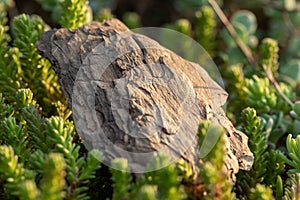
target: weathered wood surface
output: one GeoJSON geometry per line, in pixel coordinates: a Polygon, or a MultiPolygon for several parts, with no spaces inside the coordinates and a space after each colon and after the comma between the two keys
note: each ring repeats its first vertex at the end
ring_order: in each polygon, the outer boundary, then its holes
{"type": "Polygon", "coordinates": [[[230,175],[234,177],[239,169],[249,170],[253,161],[253,156],[247,145],[248,139],[243,133],[235,129],[232,124],[226,117],[221,107],[226,102],[227,93],[212,80],[206,72],[197,64],[188,61],[161,46],[150,38],[131,32],[126,26],[116,19],[112,19],[101,23],[95,22],[75,30],[61,29],[44,32],[41,39],[37,44],[40,53],[52,63],[74,115],[79,116],[78,123],[82,122],[84,129],[77,124],[76,129],[83,138],[88,148],[100,148],[110,159],[118,156],[133,157],[129,162],[135,162],[137,167],[143,157],[135,156],[139,153],[149,153],[157,151],[169,154],[172,159],[176,159],[180,156],[191,164],[195,170],[199,159],[199,154],[197,138],[197,130],[199,122],[207,119],[224,127],[227,135],[225,143],[227,155],[226,160],[226,166],[230,175]],[[88,88],[82,89],[91,85],[83,86],[77,95],[73,95],[77,80],[85,81],[94,80],[94,93],[95,97],[94,102],[97,118],[92,117],[92,112],[87,112],[89,103],[86,99],[88,88]],[[115,146],[125,151],[116,151],[115,146]],[[80,134],[87,131],[94,134],[80,134]],[[96,127],[102,129],[97,133],[96,127]],[[103,141],[103,134],[107,140],[103,141]],[[93,125],[93,121],[99,125],[93,125]]]}

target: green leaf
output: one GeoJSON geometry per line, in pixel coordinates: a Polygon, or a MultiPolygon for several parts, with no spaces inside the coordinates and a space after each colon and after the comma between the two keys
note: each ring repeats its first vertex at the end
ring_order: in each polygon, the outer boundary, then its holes
{"type": "Polygon", "coordinates": [[[159,199],[183,199],[185,198],[185,194],[182,187],[180,187],[180,183],[178,180],[178,174],[174,164],[169,164],[169,157],[161,153],[160,153],[156,155],[154,153],[154,155],[148,166],[146,167],[146,171],[148,171],[145,175],[146,179],[146,183],[159,186],[158,187],[159,192],[160,191],[158,195],[159,199]]]}
{"type": "MultiPolygon", "coordinates": [[[[100,168],[100,163],[103,159],[103,155],[100,151],[96,150],[93,150],[89,152],[88,155],[86,162],[86,164],[82,170],[81,171],[79,179],[83,181],[86,180],[95,178],[95,176],[96,170],[100,168]]],[[[77,165],[78,167],[78,164],[77,165]]]]}
{"type": "MultiPolygon", "coordinates": [[[[289,12],[288,14],[292,23],[295,27],[295,28],[299,29],[300,28],[300,24],[299,20],[300,16],[299,10],[298,12],[289,12]]],[[[299,2],[297,6],[298,8],[299,6],[299,2]]]]}
{"type": "MultiPolygon", "coordinates": [[[[26,180],[30,181],[34,180],[34,174],[30,171],[25,169],[21,163],[18,163],[19,159],[18,158],[15,154],[13,148],[10,146],[9,146],[4,145],[0,146],[0,178],[1,182],[5,181],[6,183],[4,186],[5,190],[11,195],[18,196],[26,196],[22,193],[30,193],[23,187],[26,180]]],[[[31,188],[26,188],[29,189],[31,188]]]]}
{"type": "Polygon", "coordinates": [[[179,19],[175,22],[174,26],[175,30],[180,32],[186,35],[191,36],[191,24],[189,20],[185,19],[179,19]]]}
{"type": "Polygon", "coordinates": [[[259,62],[260,70],[264,71],[264,68],[268,69],[275,77],[277,75],[278,65],[278,54],[279,50],[278,43],[277,41],[271,38],[264,38],[262,41],[261,47],[260,54],[259,62]]]}
{"type": "Polygon", "coordinates": [[[296,0],[283,0],[284,2],[284,8],[289,11],[294,10],[296,8],[297,4],[296,5],[296,0]]]}
{"type": "Polygon", "coordinates": [[[43,177],[40,183],[41,193],[41,199],[44,200],[58,200],[62,199],[65,195],[64,191],[63,191],[65,187],[65,170],[64,172],[65,166],[65,162],[63,156],[60,154],[54,153],[50,153],[46,160],[44,164],[44,172],[43,177]]]}
{"type": "Polygon", "coordinates": [[[128,12],[124,14],[123,19],[124,22],[128,28],[132,29],[137,28],[141,26],[141,21],[140,17],[137,13],[133,12],[128,12]]]}
{"type": "Polygon", "coordinates": [[[0,8],[4,10],[7,10],[15,5],[14,1],[12,0],[1,0],[0,3],[0,8]]]}
{"type": "MultiPolygon", "coordinates": [[[[300,46],[300,38],[298,37],[292,37],[287,45],[288,51],[289,52],[285,52],[287,53],[281,57],[285,57],[288,61],[289,63],[289,61],[300,57],[300,52],[298,50],[300,46]]],[[[300,15],[297,17],[300,18],[300,15]]],[[[300,23],[299,26],[300,28],[300,23]]]]}
{"type": "Polygon", "coordinates": [[[128,172],[129,169],[127,160],[123,158],[117,158],[119,159],[114,159],[112,162],[112,166],[111,170],[113,183],[114,191],[112,199],[114,200],[125,199],[127,198],[129,194],[129,190],[131,186],[131,176],[128,172]]]}
{"type": "Polygon", "coordinates": [[[300,101],[298,101],[294,103],[294,105],[293,109],[295,113],[299,116],[300,116],[300,101]]]}
{"type": "Polygon", "coordinates": [[[270,188],[266,186],[261,184],[257,184],[256,187],[251,189],[250,198],[248,199],[253,200],[258,200],[256,199],[265,200],[273,200],[272,192],[271,188],[270,188]]]}
{"type": "Polygon", "coordinates": [[[64,28],[68,28],[73,29],[89,23],[92,21],[92,15],[91,10],[88,5],[88,1],[86,0],[63,0],[61,3],[62,13],[60,21],[60,23],[64,28]]]}
{"type": "Polygon", "coordinates": [[[276,200],[281,200],[283,195],[283,187],[282,178],[279,176],[277,176],[276,185],[276,200]]]}
{"type": "Polygon", "coordinates": [[[26,137],[22,128],[22,123],[19,124],[14,117],[10,117],[3,120],[5,121],[1,124],[1,125],[0,129],[6,140],[5,141],[6,144],[12,146],[14,150],[14,152],[18,157],[19,155],[22,162],[27,161],[29,154],[30,156],[29,151],[27,148],[27,144],[26,137]]]}
{"type": "Polygon", "coordinates": [[[294,199],[298,200],[300,197],[299,189],[300,185],[300,174],[298,173],[294,174],[288,174],[289,177],[288,178],[285,183],[284,194],[284,195],[283,199],[286,200],[294,200],[294,199]]]}
{"type": "Polygon", "coordinates": [[[235,24],[239,23],[243,25],[247,31],[245,32],[247,33],[254,34],[257,28],[257,23],[255,15],[251,12],[247,10],[242,10],[237,12],[232,16],[231,21],[234,25],[235,24]]]}
{"type": "Polygon", "coordinates": [[[199,10],[195,12],[196,23],[195,28],[195,32],[197,41],[203,46],[203,48],[211,54],[213,49],[216,43],[210,42],[215,39],[216,31],[216,27],[217,23],[215,18],[215,14],[213,10],[210,6],[202,6],[199,10]]]}
{"type": "Polygon", "coordinates": [[[33,180],[26,180],[21,184],[20,191],[20,195],[19,195],[21,200],[38,200],[40,195],[40,192],[36,184],[33,180]]]}
{"type": "Polygon", "coordinates": [[[300,148],[300,135],[296,135],[298,136],[294,139],[291,134],[289,134],[286,140],[286,145],[288,153],[288,154],[290,158],[288,158],[282,154],[280,155],[285,162],[293,168],[289,169],[288,173],[292,174],[293,173],[299,173],[300,171],[300,154],[299,156],[300,148]]]}
{"type": "Polygon", "coordinates": [[[137,199],[144,200],[153,200],[160,199],[157,196],[158,191],[157,190],[157,186],[155,185],[144,185],[139,189],[137,197],[138,196],[139,198],[137,199]]]}
{"type": "Polygon", "coordinates": [[[293,86],[300,84],[300,59],[293,59],[285,63],[280,69],[281,75],[283,78],[285,80],[293,86]]]}
{"type": "Polygon", "coordinates": [[[54,21],[57,22],[59,21],[60,17],[62,14],[62,9],[60,5],[60,3],[64,0],[35,0],[41,5],[44,10],[49,11],[51,12],[51,16],[54,21]]]}

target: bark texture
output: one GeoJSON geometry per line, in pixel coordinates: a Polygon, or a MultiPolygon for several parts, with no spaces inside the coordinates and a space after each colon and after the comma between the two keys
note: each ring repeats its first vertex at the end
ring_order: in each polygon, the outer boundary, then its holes
{"type": "Polygon", "coordinates": [[[142,165],[144,156],[156,152],[167,153],[173,161],[180,157],[189,162],[196,171],[199,160],[199,151],[197,133],[198,125],[201,120],[209,120],[214,123],[221,125],[226,131],[226,167],[230,176],[234,179],[234,175],[241,169],[249,171],[253,162],[253,156],[247,145],[248,139],[243,133],[235,129],[232,124],[227,118],[221,107],[226,101],[227,93],[211,79],[205,70],[197,64],[188,61],[160,45],[155,41],[145,36],[131,32],[126,26],[116,19],[112,19],[102,23],[96,22],[74,30],[65,29],[53,30],[43,33],[41,40],[36,45],[40,53],[50,61],[57,74],[74,116],[77,116],[75,123],[77,131],[83,138],[88,149],[97,148],[103,151],[108,159],[120,156],[125,157],[138,168],[142,165]]]}

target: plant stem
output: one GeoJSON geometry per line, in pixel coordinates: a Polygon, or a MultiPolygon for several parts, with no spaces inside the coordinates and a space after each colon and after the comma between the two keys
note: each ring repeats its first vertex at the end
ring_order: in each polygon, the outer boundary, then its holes
{"type": "Polygon", "coordinates": [[[296,7],[292,9],[286,9],[284,6],[280,5],[281,4],[277,1],[271,0],[264,0],[260,2],[264,3],[262,4],[265,6],[271,7],[279,11],[284,12],[299,12],[300,10],[300,8],[298,7],[296,7]]]}
{"type": "Polygon", "coordinates": [[[283,13],[282,11],[282,16],[285,23],[290,32],[292,33],[299,38],[300,38],[300,32],[293,24],[288,13],[289,12],[284,11],[283,13]]]}
{"type": "Polygon", "coordinates": [[[215,0],[208,0],[208,2],[214,10],[217,15],[224,25],[233,39],[234,39],[236,43],[247,59],[249,63],[253,66],[257,65],[250,49],[244,44],[238,36],[234,28],[227,18],[224,13],[220,8],[218,4],[217,4],[215,0]]]}
{"type": "Polygon", "coordinates": [[[271,82],[278,93],[291,107],[294,107],[294,105],[292,101],[282,92],[280,87],[278,83],[270,70],[264,65],[263,64],[263,68],[266,73],[266,75],[270,82],[271,82]]]}

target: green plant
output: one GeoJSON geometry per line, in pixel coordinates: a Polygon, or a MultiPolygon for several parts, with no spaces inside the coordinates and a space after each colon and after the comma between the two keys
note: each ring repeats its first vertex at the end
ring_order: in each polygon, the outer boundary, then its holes
{"type": "Polygon", "coordinates": [[[251,194],[251,190],[255,188],[256,186],[264,181],[265,174],[267,173],[268,158],[267,145],[267,138],[266,134],[263,130],[264,126],[264,120],[256,116],[256,112],[254,109],[246,108],[243,112],[242,117],[245,124],[244,130],[249,138],[249,147],[254,155],[254,162],[252,168],[249,172],[240,172],[238,178],[241,182],[241,185],[245,195],[251,194]]]}
{"type": "Polygon", "coordinates": [[[42,32],[46,30],[47,25],[38,16],[20,15],[14,18],[11,29],[13,37],[9,35],[6,17],[6,11],[11,3],[4,4],[0,1],[1,15],[1,24],[0,28],[2,36],[0,41],[4,48],[1,48],[0,71],[1,81],[0,98],[0,113],[1,148],[0,170],[1,190],[7,199],[11,199],[12,195],[22,199],[87,199],[87,189],[86,184],[95,177],[96,170],[100,167],[99,163],[102,158],[100,152],[93,151],[88,153],[84,152],[80,153],[80,145],[73,142],[73,138],[75,134],[73,123],[67,119],[71,114],[62,102],[66,102],[62,97],[58,80],[48,61],[38,54],[35,44],[40,38],[42,32]],[[56,114],[60,115],[47,118],[48,115],[56,114]]]}
{"type": "Polygon", "coordinates": [[[289,155],[290,159],[282,155],[283,160],[289,165],[294,168],[292,168],[287,172],[292,174],[295,173],[299,173],[300,171],[300,156],[298,153],[300,150],[300,135],[299,135],[294,139],[293,139],[291,134],[289,134],[287,138],[286,143],[288,153],[288,157],[289,155]]]}
{"type": "Polygon", "coordinates": [[[1,69],[0,74],[0,83],[2,87],[0,88],[0,92],[4,94],[9,100],[13,101],[16,92],[21,86],[21,80],[19,73],[21,68],[20,67],[20,60],[19,62],[20,53],[18,49],[16,48],[9,48],[8,44],[11,40],[11,38],[9,34],[8,33],[9,28],[6,24],[7,22],[6,11],[9,7],[9,4],[12,4],[13,1],[9,1],[12,3],[1,3],[0,9],[1,13],[0,18],[1,23],[0,26],[0,44],[2,48],[0,50],[0,57],[1,55],[0,64],[1,69]]]}
{"type": "Polygon", "coordinates": [[[136,28],[141,27],[141,20],[138,14],[134,12],[128,12],[124,14],[123,19],[124,23],[126,24],[128,28],[132,29],[136,28]]]}
{"type": "MultiPolygon", "coordinates": [[[[196,40],[209,52],[220,68],[226,89],[230,95],[226,113],[239,128],[248,135],[250,148],[255,158],[252,169],[248,172],[240,171],[234,184],[227,181],[227,174],[224,168],[225,155],[223,130],[204,121],[199,127],[199,147],[207,133],[213,130],[216,136],[220,136],[211,152],[199,161],[199,173],[195,173],[189,164],[182,160],[156,171],[150,171],[167,162],[168,158],[161,154],[154,156],[148,167],[149,172],[139,175],[129,174],[128,160],[120,159],[112,161],[114,169],[100,168],[100,161],[104,158],[100,152],[86,150],[77,134],[67,105],[56,76],[49,62],[38,54],[35,44],[41,37],[41,33],[51,28],[63,27],[72,29],[91,22],[94,13],[94,19],[102,21],[120,13],[112,13],[111,1],[91,1],[89,5],[87,0],[37,0],[43,9],[51,13],[52,21],[59,27],[50,27],[37,15],[20,14],[14,17],[11,11],[17,8],[13,0],[0,0],[0,160],[0,199],[88,199],[108,198],[117,199],[256,199],[300,199],[300,180],[299,176],[300,164],[300,105],[299,100],[300,68],[299,39],[300,25],[299,2],[292,0],[260,1],[243,1],[235,0],[223,5],[220,0],[217,4],[226,15],[221,15],[214,0],[202,0],[174,1],[174,6],[177,11],[167,27],[180,32],[196,40]],[[227,31],[230,24],[233,30],[227,31]],[[113,188],[111,194],[107,188],[113,188]],[[226,23],[226,16],[230,17],[226,23]]],[[[174,42],[174,38],[166,38],[173,48],[182,47],[184,56],[200,63],[202,58],[193,59],[195,56],[190,48],[192,44],[179,41],[174,42]]],[[[135,28],[143,25],[139,15],[132,9],[124,15],[120,15],[130,28],[135,28]]]]}
{"type": "Polygon", "coordinates": [[[282,153],[278,150],[268,147],[268,133],[266,125],[266,121],[262,118],[257,116],[256,111],[250,108],[245,108],[242,113],[242,120],[244,124],[243,130],[247,135],[249,139],[249,147],[254,155],[254,162],[252,168],[249,172],[239,172],[237,179],[240,181],[239,185],[241,196],[245,196],[250,199],[256,199],[257,195],[261,195],[261,198],[265,199],[270,199],[274,195],[277,199],[281,199],[282,195],[282,180],[280,176],[284,173],[284,163],[281,157],[282,153]],[[269,191],[273,191],[273,194],[269,191]]]}
{"type": "Polygon", "coordinates": [[[200,123],[199,130],[199,138],[200,148],[203,144],[202,143],[208,131],[217,132],[220,136],[218,141],[212,150],[202,161],[203,163],[200,164],[200,175],[203,181],[205,190],[203,194],[203,199],[235,199],[235,193],[232,192],[232,184],[226,180],[228,179],[228,173],[224,170],[225,168],[224,162],[225,160],[225,154],[224,137],[225,131],[220,127],[215,125],[208,122],[200,123]]]}
{"type": "Polygon", "coordinates": [[[74,134],[74,126],[70,121],[66,121],[59,117],[45,118],[41,116],[34,102],[32,93],[28,90],[19,90],[16,96],[17,102],[23,102],[13,106],[7,105],[2,97],[1,106],[3,113],[7,113],[0,125],[1,135],[1,142],[10,146],[3,146],[2,151],[4,160],[1,160],[2,164],[0,167],[5,176],[0,178],[12,183],[4,186],[8,192],[10,188],[22,188],[19,193],[11,193],[23,199],[27,199],[30,197],[22,196],[31,194],[31,192],[23,190],[23,186],[27,190],[37,187],[33,177],[43,177],[41,180],[41,188],[34,192],[37,196],[31,199],[47,199],[54,195],[53,199],[60,199],[62,195],[71,199],[86,199],[87,197],[85,193],[88,189],[85,185],[87,181],[95,177],[95,172],[99,167],[99,163],[102,158],[100,153],[96,151],[89,152],[86,157],[79,157],[80,146],[72,142],[74,134]],[[53,165],[58,167],[54,169],[53,165]],[[54,186],[50,188],[49,184],[54,186]],[[12,169],[8,170],[9,166],[12,169]],[[44,162],[49,158],[50,160],[44,162]],[[66,184],[64,183],[66,178],[66,184]]]}
{"type": "Polygon", "coordinates": [[[115,159],[111,170],[112,174],[112,178],[114,182],[114,188],[113,199],[165,199],[184,199],[186,196],[182,186],[180,184],[180,177],[178,176],[178,172],[175,165],[173,164],[161,169],[154,171],[152,171],[160,166],[164,166],[168,161],[168,157],[160,154],[159,155],[153,156],[153,158],[148,165],[146,170],[149,171],[142,176],[137,178],[135,182],[133,182],[131,176],[128,172],[128,164],[126,159],[115,159]]]}
{"type": "Polygon", "coordinates": [[[121,159],[115,159],[112,164],[112,170],[111,168],[112,174],[112,179],[114,182],[114,189],[113,198],[111,198],[115,200],[118,199],[125,199],[129,197],[129,192],[131,187],[131,183],[132,179],[130,174],[128,172],[129,170],[127,160],[125,159],[119,158],[121,159]]]}
{"type": "Polygon", "coordinates": [[[97,14],[96,16],[96,20],[100,22],[101,22],[108,19],[112,18],[113,16],[110,9],[106,8],[102,9],[100,9],[97,14]]]}
{"type": "Polygon", "coordinates": [[[262,42],[259,62],[258,65],[259,65],[261,70],[259,71],[263,71],[265,69],[263,68],[267,68],[271,71],[270,72],[274,74],[278,72],[278,55],[279,49],[277,41],[273,39],[269,38],[266,38],[262,40],[262,42]]]}
{"type": "MultiPolygon", "coordinates": [[[[246,10],[240,10],[242,11],[238,11],[231,17],[230,21],[232,25],[236,32],[237,37],[244,45],[250,49],[251,49],[255,50],[258,44],[258,40],[256,36],[255,37],[255,33],[257,29],[257,23],[255,15],[251,12],[246,10]]],[[[224,53],[221,53],[221,56],[227,65],[247,64],[247,60],[245,58],[243,53],[240,48],[232,37],[225,28],[222,31],[222,37],[226,43],[227,47],[224,53]],[[233,55],[235,56],[230,56],[233,55]]]]}
{"type": "Polygon", "coordinates": [[[84,0],[66,0],[61,2],[62,14],[60,21],[59,21],[62,26],[63,27],[73,29],[88,23],[91,22],[91,11],[88,7],[88,1],[84,0]]]}
{"type": "Polygon", "coordinates": [[[286,185],[283,198],[285,200],[299,199],[300,195],[299,189],[300,187],[300,174],[298,173],[294,174],[290,174],[288,179],[286,181],[286,185]]]}
{"type": "Polygon", "coordinates": [[[266,187],[266,186],[259,184],[257,184],[256,187],[251,189],[251,192],[249,196],[249,199],[254,200],[258,199],[267,200],[272,200],[272,198],[273,200],[272,193],[271,189],[266,187]]]}
{"type": "Polygon", "coordinates": [[[210,53],[210,55],[212,55],[212,51],[214,48],[214,43],[210,41],[215,40],[215,33],[216,35],[215,29],[216,25],[217,25],[214,12],[212,8],[208,6],[202,6],[199,10],[195,12],[196,23],[195,30],[195,37],[198,42],[202,45],[204,49],[210,53]]]}

